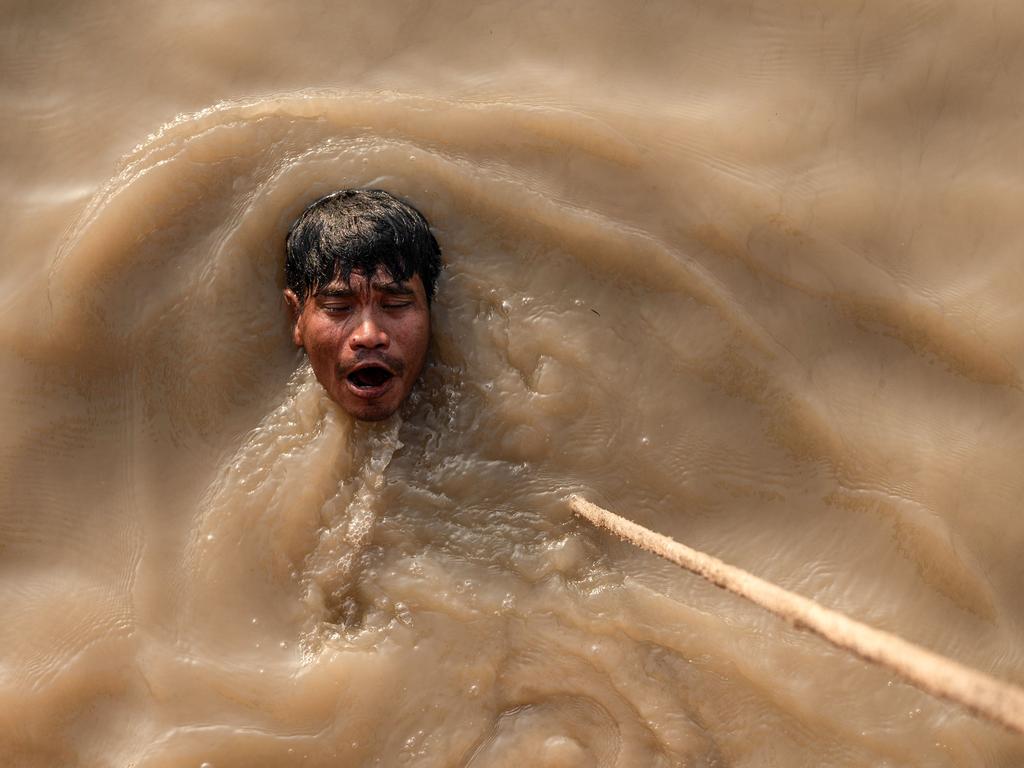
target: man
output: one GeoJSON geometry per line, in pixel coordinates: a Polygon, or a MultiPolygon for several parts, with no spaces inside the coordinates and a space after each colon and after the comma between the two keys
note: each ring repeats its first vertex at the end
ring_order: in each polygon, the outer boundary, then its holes
{"type": "Polygon", "coordinates": [[[441,268],[440,250],[425,218],[418,211],[382,190],[342,190],[315,201],[298,218],[287,235],[284,296],[292,314],[294,344],[304,348],[316,377],[334,401],[357,420],[383,420],[395,412],[410,393],[425,363],[430,335],[430,305],[441,268]]]}

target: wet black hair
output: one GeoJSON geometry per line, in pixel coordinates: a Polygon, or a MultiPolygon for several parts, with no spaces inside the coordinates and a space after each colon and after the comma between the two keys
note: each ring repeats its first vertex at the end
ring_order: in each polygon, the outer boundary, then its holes
{"type": "Polygon", "coordinates": [[[382,269],[393,281],[405,281],[419,274],[425,289],[428,302],[432,299],[442,266],[440,249],[425,218],[418,210],[380,189],[344,189],[320,198],[307,207],[290,228],[286,240],[285,283],[303,302],[318,290],[339,278],[347,283],[353,272],[369,276],[382,269]]]}

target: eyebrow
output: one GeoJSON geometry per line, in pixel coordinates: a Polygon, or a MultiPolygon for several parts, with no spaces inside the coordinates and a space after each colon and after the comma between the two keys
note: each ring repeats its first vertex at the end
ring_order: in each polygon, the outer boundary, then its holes
{"type": "MultiPolygon", "coordinates": [[[[404,282],[396,282],[375,282],[371,283],[371,289],[392,296],[401,296],[406,297],[415,295],[414,291],[404,282]]],[[[317,292],[317,296],[321,298],[339,298],[348,299],[356,297],[358,292],[349,287],[341,288],[328,288],[317,292]]]]}
{"type": "Polygon", "coordinates": [[[330,289],[325,289],[317,291],[315,295],[319,298],[353,298],[357,293],[350,288],[334,288],[330,289]]]}
{"type": "Polygon", "coordinates": [[[414,292],[405,282],[390,282],[388,283],[371,283],[371,288],[385,294],[396,296],[413,296],[414,292]]]}

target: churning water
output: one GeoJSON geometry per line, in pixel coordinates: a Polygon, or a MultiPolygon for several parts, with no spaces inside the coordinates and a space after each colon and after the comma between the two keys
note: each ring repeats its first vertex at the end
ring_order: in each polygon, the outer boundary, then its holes
{"type": "Polygon", "coordinates": [[[1024,187],[1024,9],[1016,2],[917,0],[902,2],[396,3],[6,3],[3,28],[4,167],[0,331],[4,345],[0,443],[0,759],[7,766],[884,766],[1020,766],[1024,743],[573,519],[563,499],[573,491],[794,590],[1005,679],[1024,683],[1024,388],[1024,237],[1020,209],[1024,187]],[[325,397],[291,344],[281,294],[284,232],[307,202],[338,187],[381,186],[415,204],[431,221],[448,263],[435,304],[432,358],[412,401],[385,424],[355,425],[325,397]]]}

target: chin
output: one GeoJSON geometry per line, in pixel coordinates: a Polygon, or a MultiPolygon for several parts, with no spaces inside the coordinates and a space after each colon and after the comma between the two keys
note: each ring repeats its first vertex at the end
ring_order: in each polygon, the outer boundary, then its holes
{"type": "Polygon", "coordinates": [[[350,397],[344,400],[334,399],[347,414],[360,421],[375,422],[387,419],[399,409],[401,402],[393,403],[369,403],[362,401],[351,402],[350,397]]]}
{"type": "Polygon", "coordinates": [[[370,408],[364,408],[359,410],[355,410],[345,409],[347,413],[357,420],[371,422],[381,421],[386,419],[395,413],[399,409],[395,408],[380,409],[370,408]]]}

